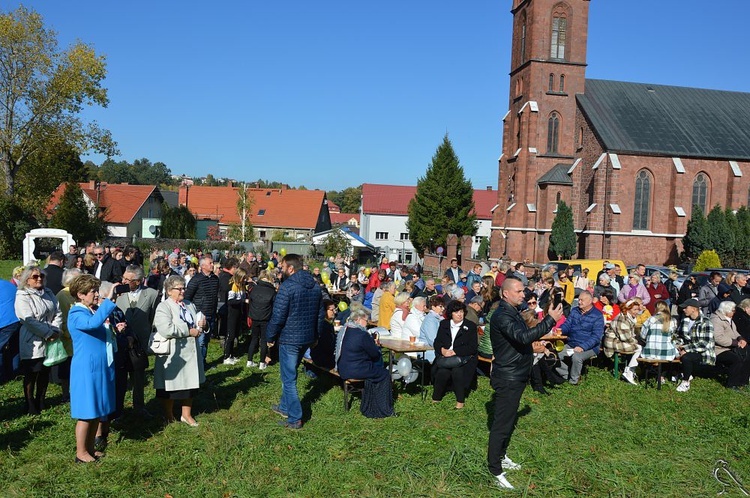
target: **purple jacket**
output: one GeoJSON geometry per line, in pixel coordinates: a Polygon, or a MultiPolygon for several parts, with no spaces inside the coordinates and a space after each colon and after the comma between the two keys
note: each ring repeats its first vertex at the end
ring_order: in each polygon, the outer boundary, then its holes
{"type": "MultiPolygon", "coordinates": [[[[641,284],[638,284],[636,290],[636,296],[642,299],[644,305],[650,304],[651,298],[646,287],[641,284]]],[[[630,284],[625,284],[620,291],[618,295],[618,300],[621,304],[627,301],[632,287],[630,284]]]]}

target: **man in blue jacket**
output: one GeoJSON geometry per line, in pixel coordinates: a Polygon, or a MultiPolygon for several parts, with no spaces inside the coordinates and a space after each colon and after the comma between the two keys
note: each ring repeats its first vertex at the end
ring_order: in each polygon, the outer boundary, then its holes
{"type": "Polygon", "coordinates": [[[297,370],[305,351],[316,343],[319,335],[318,328],[320,323],[324,318],[324,311],[322,307],[322,293],[316,281],[308,271],[302,270],[302,257],[295,254],[288,254],[281,260],[282,281],[275,299],[271,319],[268,324],[266,333],[268,346],[272,347],[277,340],[279,344],[279,361],[282,386],[282,395],[278,405],[272,405],[272,410],[287,419],[279,424],[292,429],[300,429],[302,425],[302,409],[297,390],[297,370]]]}
{"type": "Polygon", "coordinates": [[[602,313],[593,306],[593,295],[587,291],[582,291],[579,296],[579,304],[577,308],[573,308],[561,328],[562,334],[568,336],[564,349],[558,354],[562,362],[556,371],[564,378],[568,378],[570,384],[577,386],[584,361],[598,355],[604,330],[604,319],[602,313]]]}

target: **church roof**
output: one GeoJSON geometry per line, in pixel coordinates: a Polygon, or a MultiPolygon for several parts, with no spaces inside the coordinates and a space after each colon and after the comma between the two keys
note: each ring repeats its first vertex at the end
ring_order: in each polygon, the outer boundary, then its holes
{"type": "Polygon", "coordinates": [[[538,179],[537,183],[541,185],[543,184],[574,185],[568,172],[571,166],[570,164],[558,163],[538,179]]]}
{"type": "Polygon", "coordinates": [[[586,79],[585,94],[577,95],[579,106],[608,151],[618,153],[720,159],[750,160],[750,93],[745,93],[637,83],[586,79]]]}

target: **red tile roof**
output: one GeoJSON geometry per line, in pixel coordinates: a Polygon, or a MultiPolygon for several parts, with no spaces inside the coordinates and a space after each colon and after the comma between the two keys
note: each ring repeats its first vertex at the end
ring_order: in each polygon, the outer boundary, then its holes
{"type": "MultiPolygon", "coordinates": [[[[404,216],[408,215],[408,205],[416,192],[416,186],[407,186],[372,184],[362,184],[363,214],[379,214],[400,215],[404,216]]],[[[475,212],[478,219],[487,220],[492,219],[492,208],[497,205],[498,195],[497,190],[484,190],[474,189],[475,212]]]]}
{"type": "Polygon", "coordinates": [[[331,212],[330,215],[332,225],[343,224],[347,224],[352,218],[356,219],[358,225],[360,222],[360,213],[343,213],[331,212]]]}
{"type": "MultiPolygon", "coordinates": [[[[325,196],[325,192],[320,190],[268,189],[257,188],[248,188],[249,196],[253,198],[251,222],[255,227],[279,227],[315,229],[325,196]]],[[[199,219],[213,219],[224,225],[241,222],[237,209],[237,204],[239,187],[228,187],[193,186],[188,189],[181,187],[179,191],[179,204],[188,206],[191,212],[199,219]]]]}
{"type": "MultiPolygon", "coordinates": [[[[113,224],[126,224],[130,223],[143,205],[156,189],[159,198],[162,197],[156,186],[148,185],[111,184],[102,182],[100,187],[98,199],[99,206],[106,209],[106,222],[113,224]]],[[[58,204],[61,197],[65,190],[65,184],[61,184],[54,192],[46,209],[51,213],[58,204]]],[[[97,200],[97,192],[94,187],[94,182],[78,183],[85,195],[95,204],[97,200]]]]}

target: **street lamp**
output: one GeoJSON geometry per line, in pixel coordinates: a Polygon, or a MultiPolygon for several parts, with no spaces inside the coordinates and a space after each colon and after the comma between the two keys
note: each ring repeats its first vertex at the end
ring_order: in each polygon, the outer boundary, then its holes
{"type": "Polygon", "coordinates": [[[405,241],[402,239],[397,242],[400,242],[402,244],[401,259],[400,263],[405,264],[405,241]]]}

